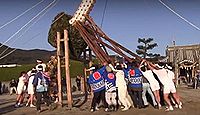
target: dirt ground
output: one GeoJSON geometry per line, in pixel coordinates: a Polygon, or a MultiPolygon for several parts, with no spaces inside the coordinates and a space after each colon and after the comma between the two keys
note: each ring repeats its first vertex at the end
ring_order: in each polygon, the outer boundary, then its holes
{"type": "MultiPolygon", "coordinates": [[[[131,108],[130,110],[123,112],[119,110],[116,112],[104,112],[104,109],[102,108],[101,107],[99,111],[96,111],[92,113],[89,111],[91,99],[89,98],[86,102],[86,103],[79,107],[73,107],[71,110],[67,109],[66,105],[63,105],[65,106],[61,108],[57,108],[51,111],[46,109],[48,108],[44,105],[42,106],[43,112],[39,113],[36,112],[35,108],[26,107],[14,108],[15,101],[16,95],[12,95],[6,94],[0,95],[0,115],[4,114],[7,115],[33,115],[37,114],[46,115],[62,115],[66,114],[75,115],[89,115],[87,114],[96,115],[134,115],[132,114],[141,115],[162,115],[160,114],[167,115],[200,115],[200,89],[193,89],[186,86],[179,86],[178,88],[178,92],[180,95],[181,99],[183,103],[183,107],[180,111],[180,109],[175,109],[174,111],[166,112],[164,110],[164,106],[161,110],[157,110],[150,106],[144,109],[140,109],[131,108]]],[[[75,102],[79,103],[77,102],[83,100],[84,100],[84,96],[80,95],[80,92],[74,92],[73,94],[75,102]]],[[[63,103],[65,104],[66,103],[66,99],[63,103]]]]}

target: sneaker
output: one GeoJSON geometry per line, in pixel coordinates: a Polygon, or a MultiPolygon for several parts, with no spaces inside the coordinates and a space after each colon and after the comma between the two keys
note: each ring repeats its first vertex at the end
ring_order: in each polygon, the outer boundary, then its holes
{"type": "Polygon", "coordinates": [[[41,110],[37,110],[37,113],[41,113],[41,110]]]}
{"type": "Polygon", "coordinates": [[[122,110],[122,111],[126,111],[130,108],[126,107],[123,109],[122,110]]]}
{"type": "Polygon", "coordinates": [[[165,111],[169,112],[167,111],[173,111],[173,107],[171,106],[168,107],[167,106],[165,111]]]}
{"type": "Polygon", "coordinates": [[[14,107],[17,108],[20,106],[17,104],[15,104],[14,107]]]}
{"type": "Polygon", "coordinates": [[[30,107],[32,108],[37,107],[35,105],[31,104],[30,107]]]}
{"type": "Polygon", "coordinates": [[[150,105],[144,105],[143,108],[146,108],[150,105]]]}
{"type": "Polygon", "coordinates": [[[158,109],[162,109],[162,108],[161,104],[158,104],[158,109]]]}
{"type": "Polygon", "coordinates": [[[29,104],[27,102],[25,106],[28,107],[29,104]]]}
{"type": "Polygon", "coordinates": [[[124,109],[125,107],[123,105],[119,108],[124,109]]]}
{"type": "Polygon", "coordinates": [[[178,104],[174,104],[176,105],[173,107],[178,108],[178,104]]]}
{"type": "Polygon", "coordinates": [[[179,109],[182,109],[182,105],[180,103],[178,106],[179,109]]]}
{"type": "Polygon", "coordinates": [[[109,110],[109,108],[105,108],[105,111],[108,112],[109,110]]]}
{"type": "Polygon", "coordinates": [[[172,106],[169,106],[170,111],[173,111],[174,110],[172,106]]]}
{"type": "Polygon", "coordinates": [[[94,112],[95,111],[92,107],[92,109],[90,109],[90,112],[94,112]]]}
{"type": "Polygon", "coordinates": [[[99,109],[96,105],[95,110],[97,110],[98,112],[99,109]]]}
{"type": "Polygon", "coordinates": [[[24,104],[19,104],[20,107],[24,106],[22,105],[24,104]]]}

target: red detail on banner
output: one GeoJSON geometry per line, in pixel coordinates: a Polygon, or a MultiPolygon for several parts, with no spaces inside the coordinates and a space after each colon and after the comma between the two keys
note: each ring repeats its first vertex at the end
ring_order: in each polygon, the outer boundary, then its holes
{"type": "Polygon", "coordinates": [[[95,72],[93,75],[93,76],[95,80],[99,80],[101,77],[100,73],[99,72],[95,72]]]}
{"type": "Polygon", "coordinates": [[[129,76],[135,76],[135,70],[130,70],[129,74],[131,75],[129,76]]]}
{"type": "Polygon", "coordinates": [[[109,79],[114,79],[114,74],[113,73],[109,73],[108,76],[109,79]]]}

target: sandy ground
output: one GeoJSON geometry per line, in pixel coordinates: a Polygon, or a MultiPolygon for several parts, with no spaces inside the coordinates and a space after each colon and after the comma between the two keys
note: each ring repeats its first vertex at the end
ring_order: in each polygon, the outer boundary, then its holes
{"type": "MultiPolygon", "coordinates": [[[[99,111],[96,111],[92,113],[89,111],[91,100],[90,98],[88,99],[86,103],[79,107],[73,107],[71,110],[67,109],[66,105],[63,105],[65,106],[61,108],[57,108],[51,111],[46,109],[48,108],[44,105],[43,104],[42,109],[45,110],[41,113],[37,113],[35,109],[35,108],[26,107],[14,108],[15,101],[16,95],[12,95],[6,94],[0,95],[0,115],[4,114],[9,115],[33,115],[37,114],[52,115],[62,115],[66,114],[75,115],[86,115],[90,114],[97,115],[134,115],[132,114],[141,115],[162,115],[160,114],[169,115],[200,115],[200,89],[192,89],[185,86],[179,86],[178,89],[178,93],[180,94],[182,102],[183,102],[183,107],[180,111],[180,109],[175,109],[174,111],[166,112],[164,110],[164,106],[161,110],[157,110],[150,106],[148,108],[142,109],[138,110],[140,109],[131,108],[130,110],[123,112],[119,110],[116,112],[104,112],[104,109],[102,108],[101,107],[99,111]]],[[[79,94],[81,93],[77,91],[73,93],[74,99],[77,104],[81,103],[82,100],[84,100],[84,96],[79,94]],[[79,103],[78,100],[81,100],[79,103]]],[[[66,104],[66,100],[64,100],[63,103],[66,104]]]]}

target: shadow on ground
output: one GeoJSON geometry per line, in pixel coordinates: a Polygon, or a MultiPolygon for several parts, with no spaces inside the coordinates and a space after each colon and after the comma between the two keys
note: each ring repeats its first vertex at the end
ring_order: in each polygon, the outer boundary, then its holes
{"type": "Polygon", "coordinates": [[[13,111],[17,109],[13,106],[15,105],[7,105],[9,106],[2,107],[0,110],[0,115],[8,113],[13,111]]]}

